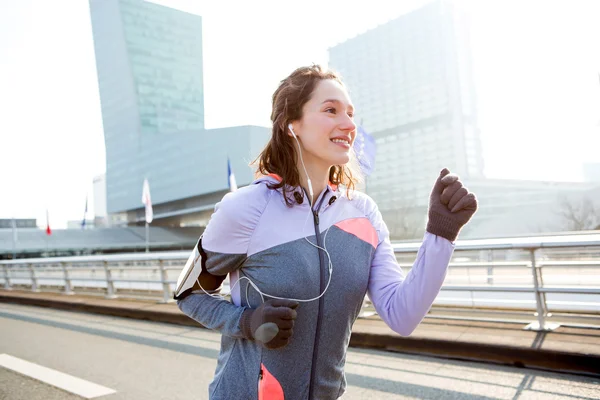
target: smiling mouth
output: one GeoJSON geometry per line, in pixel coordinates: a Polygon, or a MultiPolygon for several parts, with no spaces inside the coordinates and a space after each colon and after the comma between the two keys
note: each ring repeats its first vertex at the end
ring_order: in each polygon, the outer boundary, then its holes
{"type": "Polygon", "coordinates": [[[349,146],[350,144],[348,140],[342,139],[331,139],[331,142],[335,143],[339,143],[348,145],[349,146]]]}

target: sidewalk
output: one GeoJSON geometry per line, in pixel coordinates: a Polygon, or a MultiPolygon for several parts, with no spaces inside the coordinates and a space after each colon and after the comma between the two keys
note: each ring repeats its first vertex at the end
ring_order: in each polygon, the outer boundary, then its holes
{"type": "MultiPolygon", "coordinates": [[[[600,330],[560,327],[552,332],[541,332],[525,331],[522,324],[493,323],[435,319],[425,319],[410,337],[402,337],[392,331],[377,317],[356,320],[349,346],[408,353],[513,365],[523,367],[600,376],[600,330]]],[[[197,323],[180,312],[175,303],[164,304],[149,300],[110,299],[87,295],[66,295],[58,293],[36,293],[25,291],[0,289],[0,302],[39,306],[67,310],[201,327],[197,323]]]]}

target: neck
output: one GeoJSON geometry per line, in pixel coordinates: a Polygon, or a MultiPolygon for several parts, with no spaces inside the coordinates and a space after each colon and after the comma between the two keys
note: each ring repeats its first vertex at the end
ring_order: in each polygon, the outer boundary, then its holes
{"type": "Polygon", "coordinates": [[[310,196],[310,186],[306,174],[307,172],[312,185],[313,194],[309,204],[314,205],[319,195],[326,187],[328,183],[329,173],[329,167],[316,165],[316,163],[306,163],[305,161],[306,173],[301,162],[297,167],[300,174],[300,184],[310,196]]]}

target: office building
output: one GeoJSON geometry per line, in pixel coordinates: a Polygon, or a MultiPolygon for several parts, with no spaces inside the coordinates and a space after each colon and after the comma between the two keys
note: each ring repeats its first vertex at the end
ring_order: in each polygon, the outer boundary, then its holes
{"type": "Polygon", "coordinates": [[[375,172],[368,178],[368,193],[385,209],[393,208],[399,203],[415,206],[424,206],[433,180],[443,165],[466,178],[478,178],[483,176],[483,163],[477,119],[476,100],[472,76],[466,17],[446,1],[436,1],[399,17],[331,48],[329,66],[341,73],[357,109],[356,119],[365,129],[376,137],[378,147],[375,172]]]}
{"type": "MultiPolygon", "coordinates": [[[[507,236],[569,229],[560,214],[561,199],[568,198],[577,203],[591,196],[597,186],[587,184],[485,179],[471,57],[468,16],[450,1],[437,0],[337,45],[329,49],[329,66],[340,72],[356,107],[356,121],[376,138],[377,150],[374,172],[367,178],[366,191],[377,202],[393,239],[420,238],[426,226],[429,194],[441,168],[446,167],[460,176],[468,188],[479,196],[481,208],[460,236],[507,236]]],[[[597,179],[597,165],[588,164],[585,171],[586,179],[591,182],[597,179]]]]}
{"type": "Polygon", "coordinates": [[[192,225],[204,223],[216,203],[227,190],[227,157],[231,159],[232,166],[240,186],[252,181],[252,170],[246,165],[261,150],[269,135],[268,128],[252,126],[231,127],[208,130],[204,128],[204,109],[202,39],[202,17],[142,0],[90,0],[90,8],[106,149],[106,211],[110,216],[109,221],[124,221],[128,224],[143,223],[144,213],[141,198],[144,178],[149,180],[155,218],[154,225],[192,225]]]}

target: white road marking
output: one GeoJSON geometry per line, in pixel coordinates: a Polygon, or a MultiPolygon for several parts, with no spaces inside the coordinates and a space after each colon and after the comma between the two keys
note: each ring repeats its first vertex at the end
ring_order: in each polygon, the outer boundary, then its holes
{"type": "Polygon", "coordinates": [[[0,366],[30,377],[56,387],[87,399],[91,399],[97,397],[115,393],[116,391],[70,375],[33,363],[5,354],[0,354],[0,366]]]}

